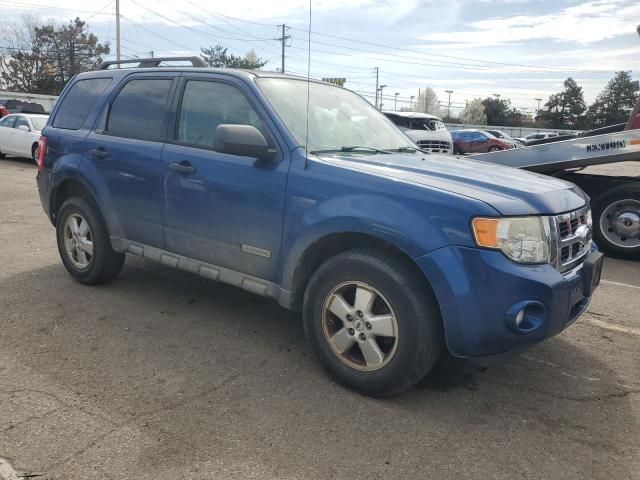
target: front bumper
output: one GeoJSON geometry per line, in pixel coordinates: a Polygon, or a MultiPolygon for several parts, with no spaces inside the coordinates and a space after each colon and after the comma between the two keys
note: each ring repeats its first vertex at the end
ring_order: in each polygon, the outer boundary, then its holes
{"type": "Polygon", "coordinates": [[[500,252],[469,247],[449,246],[419,257],[416,261],[430,282],[439,303],[443,319],[447,347],[452,354],[459,357],[481,357],[522,351],[560,332],[574,321],[586,310],[591,298],[584,295],[584,273],[581,266],[562,274],[550,265],[523,265],[512,262],[500,252]],[[531,306],[534,320],[521,329],[516,328],[514,321],[515,315],[522,306],[531,306]]]}

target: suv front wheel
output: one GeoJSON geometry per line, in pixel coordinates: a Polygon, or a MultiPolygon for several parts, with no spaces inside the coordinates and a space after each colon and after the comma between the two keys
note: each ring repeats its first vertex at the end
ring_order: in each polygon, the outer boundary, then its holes
{"type": "Polygon", "coordinates": [[[380,397],[397,395],[423,378],[432,368],[439,356],[443,343],[440,317],[435,300],[424,280],[412,265],[398,258],[373,250],[355,250],[339,254],[322,264],[311,278],[305,294],[303,316],[306,337],[313,351],[327,371],[340,383],[363,394],[380,397]]]}
{"type": "Polygon", "coordinates": [[[107,229],[96,206],[91,202],[79,197],[69,197],[63,204],[60,209],[56,224],[58,249],[64,265],[68,271],[77,281],[87,284],[98,284],[107,282],[116,276],[123,266],[125,255],[114,251],[111,247],[107,229]]]}

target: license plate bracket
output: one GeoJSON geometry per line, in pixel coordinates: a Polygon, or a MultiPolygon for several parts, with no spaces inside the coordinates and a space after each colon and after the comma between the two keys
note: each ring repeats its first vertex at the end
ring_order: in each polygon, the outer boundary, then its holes
{"type": "Polygon", "coordinates": [[[584,295],[589,298],[600,283],[604,255],[599,252],[592,252],[585,260],[583,264],[584,287],[584,295]]]}

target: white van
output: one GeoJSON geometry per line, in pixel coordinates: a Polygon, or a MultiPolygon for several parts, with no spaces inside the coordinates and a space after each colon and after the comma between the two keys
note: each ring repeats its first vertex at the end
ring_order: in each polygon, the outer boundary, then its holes
{"type": "Polygon", "coordinates": [[[435,116],[422,113],[412,112],[386,111],[382,112],[411,139],[421,148],[432,153],[453,154],[453,144],[451,136],[441,119],[435,116]]]}

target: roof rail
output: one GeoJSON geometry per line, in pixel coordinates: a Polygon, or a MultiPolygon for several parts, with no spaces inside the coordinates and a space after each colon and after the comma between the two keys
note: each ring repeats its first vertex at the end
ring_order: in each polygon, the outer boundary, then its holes
{"type": "Polygon", "coordinates": [[[163,57],[143,58],[139,58],[123,60],[106,61],[99,64],[96,69],[99,70],[104,70],[109,69],[110,66],[115,65],[138,63],[138,68],[151,68],[160,66],[160,63],[170,61],[190,61],[193,67],[205,67],[207,66],[201,57],[195,56],[191,56],[189,57],[163,57]]]}

